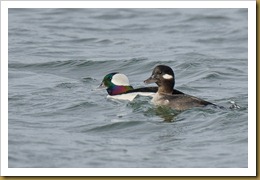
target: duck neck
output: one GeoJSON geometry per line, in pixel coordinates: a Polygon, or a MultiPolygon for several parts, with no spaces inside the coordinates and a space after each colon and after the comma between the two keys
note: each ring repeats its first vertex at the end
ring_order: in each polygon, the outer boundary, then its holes
{"type": "Polygon", "coordinates": [[[112,86],[108,88],[107,87],[107,91],[109,95],[117,95],[125,93],[129,91],[129,90],[133,90],[133,87],[131,86],[112,86]]]}
{"type": "Polygon", "coordinates": [[[172,94],[174,86],[174,81],[165,81],[159,84],[158,85],[158,91],[159,93],[172,94]]]}
{"type": "Polygon", "coordinates": [[[173,90],[173,88],[171,87],[159,87],[158,90],[159,93],[172,94],[173,90]]]}

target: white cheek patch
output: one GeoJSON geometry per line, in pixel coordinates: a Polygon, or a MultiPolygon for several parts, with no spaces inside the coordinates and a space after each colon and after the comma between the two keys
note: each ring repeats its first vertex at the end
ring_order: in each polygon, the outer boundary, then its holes
{"type": "Polygon", "coordinates": [[[115,74],[112,78],[111,82],[116,85],[121,86],[129,86],[129,81],[126,75],[122,74],[115,74]]]}
{"type": "Polygon", "coordinates": [[[165,79],[173,79],[173,76],[168,74],[164,74],[163,77],[165,79]]]}

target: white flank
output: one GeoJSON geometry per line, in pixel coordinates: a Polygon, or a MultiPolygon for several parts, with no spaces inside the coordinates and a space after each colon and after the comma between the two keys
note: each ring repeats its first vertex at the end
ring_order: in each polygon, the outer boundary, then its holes
{"type": "Polygon", "coordinates": [[[112,78],[111,82],[116,85],[121,86],[129,86],[129,84],[130,86],[129,81],[126,75],[122,74],[115,74],[112,78]]]}
{"type": "Polygon", "coordinates": [[[137,95],[138,94],[130,93],[132,94],[128,94],[114,95],[115,96],[108,95],[107,98],[111,99],[115,99],[124,100],[133,101],[133,100],[137,95]]]}
{"type": "Polygon", "coordinates": [[[163,77],[165,79],[172,79],[173,77],[173,76],[168,74],[164,74],[163,77]]]}
{"type": "Polygon", "coordinates": [[[113,95],[115,96],[108,95],[107,98],[111,99],[115,99],[124,100],[133,101],[136,97],[138,95],[145,96],[149,96],[153,97],[155,93],[145,92],[135,92],[137,93],[132,93],[117,95],[113,95]]]}

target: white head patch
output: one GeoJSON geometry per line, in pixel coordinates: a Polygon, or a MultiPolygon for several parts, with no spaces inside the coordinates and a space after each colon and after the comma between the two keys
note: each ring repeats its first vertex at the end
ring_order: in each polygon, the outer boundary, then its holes
{"type": "Polygon", "coordinates": [[[173,77],[173,76],[168,74],[164,74],[163,77],[165,79],[172,79],[173,77]]]}
{"type": "Polygon", "coordinates": [[[126,75],[122,74],[115,74],[112,78],[111,82],[116,85],[121,86],[129,86],[129,84],[130,86],[129,81],[126,75]]]}

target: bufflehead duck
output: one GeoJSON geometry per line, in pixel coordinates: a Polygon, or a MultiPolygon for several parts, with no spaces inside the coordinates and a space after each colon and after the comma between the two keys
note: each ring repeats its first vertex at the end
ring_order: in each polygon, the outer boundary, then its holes
{"type": "Polygon", "coordinates": [[[202,107],[208,105],[215,105],[211,103],[193,96],[192,96],[185,94],[173,94],[173,90],[175,83],[175,78],[173,70],[168,66],[164,65],[159,65],[154,68],[154,69],[151,77],[144,81],[145,84],[156,83],[158,86],[158,90],[154,96],[152,100],[153,103],[157,105],[161,105],[170,107],[176,110],[184,110],[189,109],[195,107],[202,107]]]}
{"type": "Polygon", "coordinates": [[[134,89],[129,83],[129,81],[126,75],[116,72],[114,73],[110,73],[106,75],[103,79],[101,84],[100,87],[105,87],[109,95],[106,97],[116,99],[127,100],[132,101],[137,95],[148,96],[152,96],[157,92],[158,88],[159,87],[146,87],[134,89]]]}

